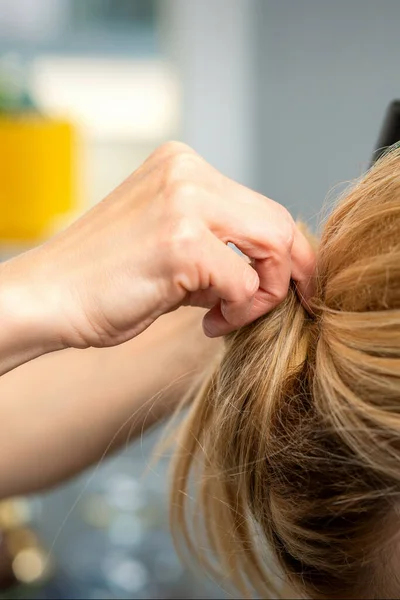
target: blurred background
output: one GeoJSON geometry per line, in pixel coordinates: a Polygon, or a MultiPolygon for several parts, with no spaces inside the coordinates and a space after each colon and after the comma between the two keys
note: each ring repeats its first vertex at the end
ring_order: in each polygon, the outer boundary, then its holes
{"type": "MultiPolygon", "coordinates": [[[[400,95],[399,38],[400,4],[397,0],[337,0],[333,2],[314,0],[0,0],[0,252],[3,260],[46,239],[107,194],[160,144],[172,138],[187,142],[223,173],[281,202],[313,226],[319,223],[326,199],[335,195],[342,183],[360,175],[370,161],[388,103],[400,95]]],[[[201,575],[188,573],[177,560],[168,532],[166,492],[166,459],[142,477],[159,431],[92,470],[50,493],[0,503],[0,587],[4,598],[224,598],[223,591],[201,575]]]]}

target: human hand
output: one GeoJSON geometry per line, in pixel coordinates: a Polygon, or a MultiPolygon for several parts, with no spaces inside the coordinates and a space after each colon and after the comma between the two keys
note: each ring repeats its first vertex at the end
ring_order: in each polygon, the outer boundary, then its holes
{"type": "Polygon", "coordinates": [[[299,294],[306,300],[311,296],[315,259],[312,249],[286,209],[277,203],[225,177],[184,144],[171,142],[158,149],[124,182],[106,198],[60,234],[39,247],[4,264],[0,275],[7,275],[0,300],[10,315],[16,309],[18,318],[29,322],[30,337],[41,336],[49,348],[103,346],[116,345],[136,336],[161,315],[183,305],[203,306],[210,309],[202,322],[208,336],[223,335],[252,321],[273,308],[285,298],[291,278],[297,283],[299,294]],[[234,244],[250,259],[251,265],[227,246],[228,241],[234,244]]]}

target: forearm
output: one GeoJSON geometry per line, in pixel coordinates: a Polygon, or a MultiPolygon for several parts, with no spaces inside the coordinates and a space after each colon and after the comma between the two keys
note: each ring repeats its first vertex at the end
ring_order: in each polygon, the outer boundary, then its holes
{"type": "MultiPolygon", "coordinates": [[[[58,333],[51,325],[50,316],[51,308],[41,301],[41,293],[40,286],[32,286],[30,280],[31,276],[30,263],[31,251],[0,264],[0,376],[29,361],[48,353],[61,350],[64,346],[58,333]]],[[[58,308],[62,313],[62,305],[58,308]]]]}
{"type": "Polygon", "coordinates": [[[32,491],[53,485],[97,461],[106,453],[132,440],[157,421],[170,413],[191,385],[195,377],[217,353],[220,342],[206,338],[201,329],[201,312],[197,309],[181,309],[162,317],[138,337],[123,345],[105,349],[67,350],[47,355],[24,365],[0,378],[0,402],[2,417],[0,427],[0,493],[3,497],[32,491]]]}

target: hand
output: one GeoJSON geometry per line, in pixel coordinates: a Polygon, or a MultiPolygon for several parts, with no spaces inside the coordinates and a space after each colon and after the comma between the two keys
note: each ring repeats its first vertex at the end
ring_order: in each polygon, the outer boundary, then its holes
{"type": "Polygon", "coordinates": [[[315,260],[312,249],[286,209],[277,203],[226,178],[185,145],[171,142],[156,150],[141,167],[105,199],[63,232],[46,243],[4,265],[3,294],[0,302],[6,303],[8,313],[14,308],[29,321],[31,336],[42,336],[52,348],[102,346],[116,345],[136,336],[161,315],[184,304],[210,308],[203,321],[204,330],[209,337],[223,335],[268,312],[285,298],[291,278],[297,282],[299,293],[306,300],[311,294],[315,260]],[[251,265],[227,246],[228,241],[234,244],[250,259],[251,265]]]}

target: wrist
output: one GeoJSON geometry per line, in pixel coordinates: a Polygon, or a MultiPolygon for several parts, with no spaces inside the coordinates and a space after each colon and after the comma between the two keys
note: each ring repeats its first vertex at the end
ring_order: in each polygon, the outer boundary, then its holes
{"type": "Polygon", "coordinates": [[[55,333],[49,330],[49,323],[46,318],[47,308],[41,303],[40,294],[36,293],[40,283],[32,281],[32,272],[29,268],[30,261],[23,260],[24,255],[0,264],[0,375],[43,354],[62,349],[62,345],[55,333]]]}

